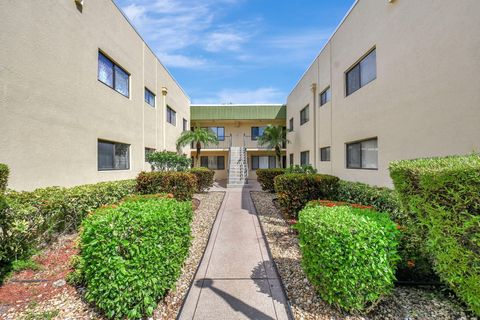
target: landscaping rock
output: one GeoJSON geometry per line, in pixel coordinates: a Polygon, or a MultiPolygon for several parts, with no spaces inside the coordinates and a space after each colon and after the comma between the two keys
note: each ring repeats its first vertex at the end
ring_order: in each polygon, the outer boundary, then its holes
{"type": "Polygon", "coordinates": [[[64,279],[60,279],[58,280],[53,282],[52,286],[53,284],[53,286],[58,288],[59,287],[65,286],[66,285],[66,281],[64,279]]]}

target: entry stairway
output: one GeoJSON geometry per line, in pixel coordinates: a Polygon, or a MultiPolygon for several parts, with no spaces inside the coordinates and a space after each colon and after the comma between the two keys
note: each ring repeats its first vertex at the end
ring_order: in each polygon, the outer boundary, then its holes
{"type": "Polygon", "coordinates": [[[229,167],[228,182],[227,187],[241,187],[248,183],[248,170],[247,149],[244,147],[230,147],[229,156],[229,167]]]}

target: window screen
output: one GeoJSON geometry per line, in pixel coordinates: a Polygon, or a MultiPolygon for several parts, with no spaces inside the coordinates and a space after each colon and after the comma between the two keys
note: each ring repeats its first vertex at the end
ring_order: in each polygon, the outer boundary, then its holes
{"type": "Polygon", "coordinates": [[[98,170],[102,171],[105,170],[129,170],[129,150],[130,146],[127,144],[117,143],[99,140],[98,141],[98,170]]]}

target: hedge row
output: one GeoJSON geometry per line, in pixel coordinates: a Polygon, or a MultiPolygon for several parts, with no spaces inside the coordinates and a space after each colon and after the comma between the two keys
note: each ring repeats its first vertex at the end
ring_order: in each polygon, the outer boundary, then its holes
{"type": "Polygon", "coordinates": [[[86,300],[93,303],[110,318],[121,319],[126,318],[130,319],[151,316],[159,301],[175,283],[180,274],[182,266],[187,255],[191,237],[190,223],[192,218],[192,210],[191,203],[158,197],[134,197],[118,205],[99,209],[84,220],[80,240],[80,257],[76,263],[76,280],[84,283],[86,287],[86,300]]]}
{"type": "Polygon", "coordinates": [[[214,180],[214,171],[210,169],[202,167],[194,167],[196,168],[192,168],[188,171],[192,174],[194,174],[197,180],[197,192],[204,192],[213,186],[214,180]]]}
{"type": "Polygon", "coordinates": [[[479,238],[480,228],[480,155],[475,154],[468,156],[455,156],[440,158],[411,160],[393,162],[390,167],[390,173],[404,210],[408,214],[404,224],[418,235],[418,239],[422,246],[422,254],[432,262],[434,269],[440,277],[476,314],[480,316],[480,243],[479,238]]]}
{"type": "Polygon", "coordinates": [[[361,311],[376,304],[382,296],[387,295],[392,290],[395,278],[396,265],[399,259],[397,252],[399,233],[395,225],[386,214],[367,209],[362,209],[344,205],[326,206],[313,204],[299,212],[299,220],[295,227],[299,232],[300,247],[302,252],[302,265],[310,281],[314,284],[323,300],[349,311],[361,311]]]}
{"type": "Polygon", "coordinates": [[[181,201],[187,200],[191,200],[198,188],[196,176],[194,174],[185,172],[142,172],[137,176],[136,183],[137,181],[136,191],[141,194],[171,193],[173,194],[175,198],[181,201]]]}
{"type": "Polygon", "coordinates": [[[285,173],[285,169],[279,168],[274,168],[270,169],[257,169],[256,171],[257,179],[263,190],[271,193],[275,192],[274,183],[274,179],[279,175],[281,175],[285,173]]]}

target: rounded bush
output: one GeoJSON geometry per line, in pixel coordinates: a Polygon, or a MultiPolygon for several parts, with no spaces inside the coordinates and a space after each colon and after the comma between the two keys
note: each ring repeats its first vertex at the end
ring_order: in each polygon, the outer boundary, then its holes
{"type": "Polygon", "coordinates": [[[181,201],[190,200],[192,199],[193,195],[197,190],[197,180],[195,174],[184,172],[141,172],[137,177],[136,182],[137,180],[136,190],[141,194],[146,194],[169,193],[173,194],[175,198],[181,201]]]}
{"type": "Polygon", "coordinates": [[[329,303],[348,311],[362,311],[376,304],[382,296],[389,293],[393,287],[396,265],[399,259],[397,252],[399,233],[395,225],[386,214],[376,212],[369,209],[354,208],[349,206],[312,206],[301,211],[299,215],[299,221],[296,227],[299,232],[300,246],[303,258],[302,265],[311,283],[315,285],[321,298],[329,303]]]}
{"type": "Polygon", "coordinates": [[[274,180],[275,191],[280,205],[286,213],[294,217],[296,217],[299,211],[306,205],[308,201],[318,199],[334,199],[337,191],[339,179],[336,177],[328,175],[316,174],[305,174],[294,173],[276,176],[274,180]]]}
{"type": "Polygon", "coordinates": [[[274,168],[270,169],[256,169],[257,179],[261,186],[263,191],[271,192],[271,193],[275,192],[274,184],[274,180],[276,176],[280,175],[285,174],[285,169],[279,168],[274,168]]]}
{"type": "Polygon", "coordinates": [[[212,187],[213,187],[214,179],[214,171],[210,169],[202,167],[197,167],[190,169],[190,171],[189,172],[195,175],[197,180],[197,191],[199,192],[203,192],[207,190],[212,187]]]}
{"type": "Polygon", "coordinates": [[[117,206],[106,207],[99,209],[85,219],[80,237],[80,261],[77,261],[76,280],[80,279],[86,286],[85,300],[93,303],[110,318],[140,318],[151,315],[158,302],[175,283],[181,272],[181,268],[188,253],[191,235],[190,223],[192,218],[192,208],[190,202],[179,202],[174,199],[156,197],[130,198],[117,206]]]}

